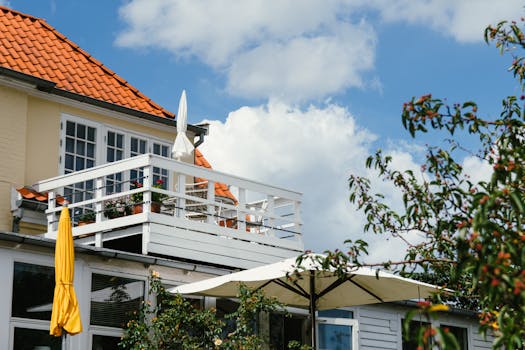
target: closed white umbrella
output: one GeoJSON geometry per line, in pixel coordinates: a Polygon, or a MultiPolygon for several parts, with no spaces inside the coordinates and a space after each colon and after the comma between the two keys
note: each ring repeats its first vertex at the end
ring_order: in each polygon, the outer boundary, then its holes
{"type": "Polygon", "coordinates": [[[439,287],[425,283],[401,277],[393,274],[364,267],[347,266],[344,278],[339,278],[335,271],[324,271],[318,261],[325,256],[317,254],[309,254],[304,258],[300,267],[296,266],[296,258],[291,258],[275,263],[176,287],[168,290],[172,293],[206,295],[220,297],[236,297],[241,283],[252,289],[262,289],[266,296],[275,298],[284,304],[309,309],[312,322],[312,347],[316,347],[315,310],[331,309],[342,307],[411,299],[427,297],[439,291],[439,287]],[[293,274],[298,271],[298,276],[293,274]]]}
{"type": "Polygon", "coordinates": [[[177,133],[172,150],[172,156],[175,158],[180,160],[181,157],[191,154],[194,148],[193,145],[186,135],[187,125],[187,108],[186,93],[183,89],[179,103],[177,118],[177,133]]]}

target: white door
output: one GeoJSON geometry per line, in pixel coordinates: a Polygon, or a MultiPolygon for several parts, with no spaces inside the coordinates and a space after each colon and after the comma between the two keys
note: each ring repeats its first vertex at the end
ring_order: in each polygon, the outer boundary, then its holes
{"type": "Polygon", "coordinates": [[[358,327],[357,320],[344,318],[317,318],[317,326],[318,334],[317,332],[318,350],[354,350],[358,349],[358,341],[357,337],[358,327]]]}

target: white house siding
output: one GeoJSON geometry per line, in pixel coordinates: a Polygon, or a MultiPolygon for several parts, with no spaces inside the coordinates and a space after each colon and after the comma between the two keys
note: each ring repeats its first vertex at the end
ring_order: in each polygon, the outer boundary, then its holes
{"type": "Polygon", "coordinates": [[[378,307],[375,305],[358,307],[356,314],[359,324],[359,349],[365,350],[370,349],[401,349],[400,338],[401,325],[398,313],[394,312],[388,307],[378,307]]]}
{"type": "MultiPolygon", "coordinates": [[[[373,304],[359,307],[355,309],[355,317],[358,321],[359,325],[359,350],[385,349],[393,349],[402,350],[402,321],[410,307],[397,304],[373,304]]],[[[477,319],[474,315],[470,315],[465,313],[443,313],[438,319],[431,322],[436,326],[443,325],[467,328],[468,344],[468,350],[477,350],[490,349],[493,339],[490,335],[485,338],[479,333],[477,319]]]]}

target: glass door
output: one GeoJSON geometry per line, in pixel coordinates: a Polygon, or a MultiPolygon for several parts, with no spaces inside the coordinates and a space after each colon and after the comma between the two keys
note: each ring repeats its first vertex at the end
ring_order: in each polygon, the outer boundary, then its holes
{"type": "Polygon", "coordinates": [[[318,350],[357,350],[357,320],[341,318],[317,318],[318,342],[318,350]]]}

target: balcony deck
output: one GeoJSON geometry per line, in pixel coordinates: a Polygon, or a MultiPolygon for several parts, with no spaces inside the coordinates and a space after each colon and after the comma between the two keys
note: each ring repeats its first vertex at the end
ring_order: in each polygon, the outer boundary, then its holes
{"type": "Polygon", "coordinates": [[[56,205],[57,196],[66,196],[75,223],[73,234],[76,242],[101,247],[110,246],[117,250],[121,242],[132,240],[139,245],[136,252],[144,254],[158,255],[240,268],[250,268],[297,255],[304,250],[301,234],[300,206],[301,194],[291,191],[245,179],[179,161],[150,154],[146,154],[38,182],[35,186],[36,190],[49,192],[47,215],[48,227],[46,237],[55,239],[58,217],[61,207],[56,205]],[[170,176],[165,190],[154,186],[154,174],[159,174],[159,168],[170,176]],[[237,200],[216,196],[215,183],[225,183],[237,200]],[[95,221],[80,227],[78,213],[93,211],[95,221]],[[111,201],[121,203],[119,215],[108,215],[108,205],[111,201]],[[132,173],[139,174],[142,187],[133,188],[130,177],[132,173]],[[159,210],[152,204],[152,198],[162,196],[159,210]],[[131,209],[133,205],[141,207],[142,212],[133,215],[131,209]],[[195,179],[208,180],[195,185],[195,179]],[[142,199],[138,204],[131,202],[138,197],[142,199]]]}

